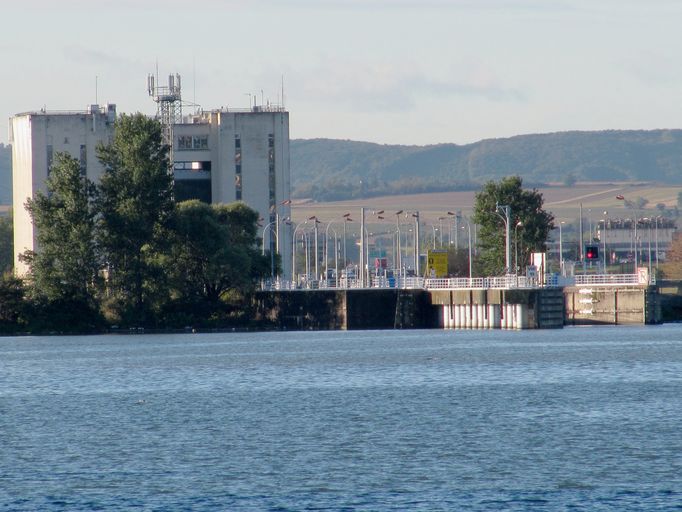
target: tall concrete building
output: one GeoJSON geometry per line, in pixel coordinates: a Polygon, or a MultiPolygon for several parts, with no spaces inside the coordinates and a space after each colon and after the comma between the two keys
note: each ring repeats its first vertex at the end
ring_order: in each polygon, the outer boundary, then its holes
{"type": "MultiPolygon", "coordinates": [[[[199,199],[209,203],[227,203],[240,200],[259,212],[260,219],[259,236],[263,236],[264,248],[280,253],[285,278],[289,278],[291,271],[290,187],[289,122],[288,113],[282,107],[254,106],[249,109],[234,110],[223,109],[199,112],[183,118],[183,122],[174,124],[171,130],[174,183],[175,200],[199,199]]],[[[35,233],[30,217],[24,207],[25,201],[39,190],[44,190],[53,155],[61,150],[81,160],[85,174],[97,182],[103,170],[95,154],[97,144],[108,141],[112,136],[116,111],[113,105],[102,108],[93,106],[85,112],[34,112],[15,115],[10,122],[10,137],[13,148],[13,182],[15,241],[15,267],[19,275],[27,270],[18,260],[18,255],[35,247],[35,233]]]]}
{"type": "Polygon", "coordinates": [[[94,181],[98,181],[103,171],[103,167],[96,156],[96,148],[99,143],[107,143],[112,136],[116,113],[116,105],[107,105],[103,107],[94,104],[84,111],[37,111],[18,114],[11,118],[9,138],[12,149],[13,202],[14,244],[15,273],[24,274],[27,270],[26,265],[19,261],[19,255],[28,250],[34,250],[36,246],[36,233],[30,216],[25,207],[26,199],[33,198],[37,191],[45,191],[45,183],[52,167],[54,155],[59,152],[66,153],[80,161],[83,174],[94,181]]]}
{"type": "Polygon", "coordinates": [[[176,201],[194,198],[213,203],[228,203],[241,200],[259,213],[265,249],[280,253],[285,277],[289,277],[291,266],[291,240],[289,199],[290,193],[289,117],[286,111],[279,107],[256,106],[248,110],[227,110],[223,109],[186,116],[183,123],[173,126],[173,152],[176,201]]]}

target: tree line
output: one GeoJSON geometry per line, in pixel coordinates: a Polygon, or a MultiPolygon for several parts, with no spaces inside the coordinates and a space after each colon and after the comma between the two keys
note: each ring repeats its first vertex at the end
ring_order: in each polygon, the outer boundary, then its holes
{"type": "Polygon", "coordinates": [[[98,185],[84,176],[79,161],[63,153],[57,155],[46,183],[46,193],[38,192],[25,204],[36,229],[37,250],[25,252],[20,258],[30,270],[21,279],[6,273],[0,283],[0,331],[65,332],[94,332],[114,326],[155,328],[216,327],[243,325],[249,321],[249,297],[258,279],[269,273],[270,259],[257,249],[258,213],[241,202],[225,205],[210,205],[197,201],[173,202],[173,178],[169,171],[169,147],[163,144],[161,125],[141,114],[119,116],[111,143],[97,147],[98,158],[105,169],[98,185]]]}

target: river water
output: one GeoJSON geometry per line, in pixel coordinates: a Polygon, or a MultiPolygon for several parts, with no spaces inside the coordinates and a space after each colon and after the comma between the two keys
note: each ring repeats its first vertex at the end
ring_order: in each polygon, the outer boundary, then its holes
{"type": "Polygon", "coordinates": [[[651,327],[597,327],[542,331],[369,331],[0,338],[0,510],[427,510],[682,510],[682,324],[651,327]]]}

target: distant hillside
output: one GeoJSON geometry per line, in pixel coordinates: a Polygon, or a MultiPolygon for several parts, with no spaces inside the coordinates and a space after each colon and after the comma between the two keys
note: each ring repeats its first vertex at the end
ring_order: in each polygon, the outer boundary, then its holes
{"type": "Polygon", "coordinates": [[[291,145],[292,194],[296,197],[311,197],[317,201],[389,194],[471,189],[488,180],[519,174],[529,186],[552,182],[591,181],[654,181],[670,184],[682,184],[682,130],[640,131],[567,132],[518,136],[506,139],[490,139],[467,145],[444,144],[428,146],[400,146],[325,139],[293,140],[291,145]]]}
{"type": "MultiPolygon", "coordinates": [[[[443,144],[427,146],[405,146],[325,139],[291,140],[291,166],[292,196],[323,201],[396,194],[477,189],[484,181],[519,174],[527,186],[537,186],[548,183],[569,183],[573,181],[645,181],[682,185],[682,130],[654,130],[648,131],[561,132],[549,134],[525,135],[504,139],[490,139],[467,145],[443,144]]],[[[11,204],[11,147],[0,143],[0,204],[11,204]]]]}
{"type": "Polygon", "coordinates": [[[8,205],[12,203],[12,189],[11,156],[11,146],[0,143],[0,205],[8,205]]]}

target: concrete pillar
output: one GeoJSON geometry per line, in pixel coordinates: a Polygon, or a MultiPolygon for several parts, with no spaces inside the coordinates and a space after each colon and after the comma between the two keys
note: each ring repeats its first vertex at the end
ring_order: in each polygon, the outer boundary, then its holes
{"type": "Polygon", "coordinates": [[[523,329],[523,305],[521,304],[516,304],[515,307],[515,329],[523,329]]]}
{"type": "Polygon", "coordinates": [[[478,327],[478,308],[476,304],[472,304],[470,305],[472,316],[471,328],[473,329],[477,329],[478,327]]]}
{"type": "Polygon", "coordinates": [[[457,329],[461,328],[461,314],[460,305],[458,304],[454,304],[453,306],[454,312],[453,326],[457,329]]]}
{"type": "Polygon", "coordinates": [[[478,318],[477,328],[481,329],[484,328],[485,320],[485,312],[484,305],[477,305],[476,307],[478,311],[477,319],[478,318]]]}
{"type": "Polygon", "coordinates": [[[490,327],[496,329],[500,329],[501,325],[500,305],[494,304],[489,304],[490,314],[490,327]]]}
{"type": "Polygon", "coordinates": [[[518,304],[519,318],[519,329],[528,329],[529,322],[528,319],[528,306],[525,304],[518,304]]]}
{"type": "Polygon", "coordinates": [[[505,327],[507,329],[513,329],[514,327],[514,318],[513,311],[514,309],[512,304],[507,303],[506,305],[505,303],[505,314],[506,318],[505,327]]]}

